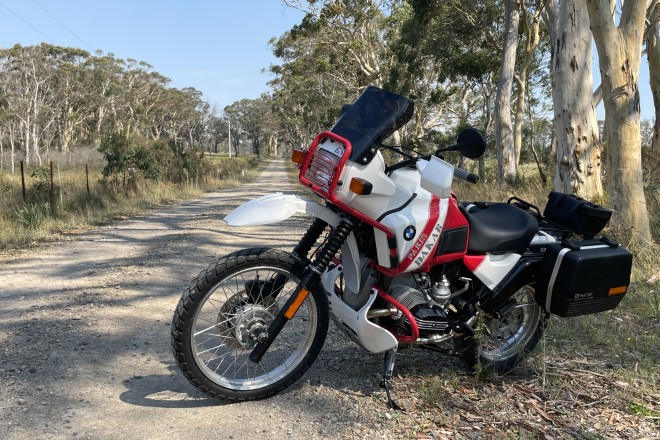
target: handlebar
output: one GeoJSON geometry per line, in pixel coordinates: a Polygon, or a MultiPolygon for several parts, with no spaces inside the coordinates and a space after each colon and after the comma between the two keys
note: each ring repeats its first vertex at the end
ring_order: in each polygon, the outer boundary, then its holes
{"type": "Polygon", "coordinates": [[[460,179],[462,179],[471,183],[475,184],[478,182],[479,178],[478,176],[463,169],[456,167],[454,167],[454,176],[460,179]]]}
{"type": "MultiPolygon", "coordinates": [[[[420,159],[430,160],[431,155],[426,156],[418,157],[413,157],[386,168],[385,172],[389,174],[389,173],[398,169],[413,165],[420,159]]],[[[460,168],[454,167],[454,176],[458,178],[474,184],[478,182],[479,178],[478,176],[465,170],[460,168]]]]}

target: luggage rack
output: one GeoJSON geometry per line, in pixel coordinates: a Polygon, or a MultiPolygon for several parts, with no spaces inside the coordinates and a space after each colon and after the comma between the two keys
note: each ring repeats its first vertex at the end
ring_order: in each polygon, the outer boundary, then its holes
{"type": "Polygon", "coordinates": [[[591,239],[598,235],[608,222],[611,211],[598,205],[586,201],[576,196],[554,192],[548,195],[549,200],[543,212],[536,206],[518,197],[510,197],[507,202],[524,210],[536,217],[539,223],[539,230],[554,236],[560,241],[566,240],[578,236],[587,239],[591,239]],[[557,219],[566,219],[569,224],[565,224],[557,219]]]}

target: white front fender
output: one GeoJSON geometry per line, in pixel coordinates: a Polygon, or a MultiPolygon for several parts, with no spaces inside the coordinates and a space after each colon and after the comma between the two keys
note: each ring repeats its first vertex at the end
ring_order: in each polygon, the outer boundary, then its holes
{"type": "MultiPolygon", "coordinates": [[[[280,222],[296,214],[307,214],[319,218],[324,221],[330,226],[336,228],[342,219],[334,212],[319,203],[290,194],[285,194],[278,192],[253,199],[241,205],[226,216],[223,220],[230,226],[257,226],[280,222]]],[[[360,259],[355,236],[351,233],[342,246],[342,262],[346,287],[353,292],[359,292],[360,276],[359,263],[360,259]]]]}
{"type": "Polygon", "coordinates": [[[307,211],[306,206],[309,201],[302,199],[296,195],[284,194],[279,192],[262,196],[251,200],[243,204],[234,210],[223,219],[229,226],[255,226],[276,223],[284,220],[298,213],[303,213],[307,211]]]}

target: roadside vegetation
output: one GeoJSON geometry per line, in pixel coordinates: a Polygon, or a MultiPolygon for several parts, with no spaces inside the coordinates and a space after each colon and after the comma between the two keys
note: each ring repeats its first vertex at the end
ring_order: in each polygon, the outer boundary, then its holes
{"type": "Polygon", "coordinates": [[[177,150],[174,145],[166,142],[136,143],[120,136],[111,136],[102,142],[100,149],[78,148],[70,155],[54,155],[52,169],[50,163],[25,170],[25,199],[20,173],[0,172],[0,250],[25,247],[37,242],[61,239],[65,236],[105,222],[124,218],[164,204],[197,196],[204,192],[235,186],[256,176],[260,168],[260,161],[256,156],[250,155],[229,158],[225,155],[203,153],[198,150],[177,150]]]}

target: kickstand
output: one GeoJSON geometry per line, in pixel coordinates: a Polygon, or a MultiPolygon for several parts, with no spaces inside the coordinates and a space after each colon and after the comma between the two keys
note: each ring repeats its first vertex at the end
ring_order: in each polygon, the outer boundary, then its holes
{"type": "Polygon", "coordinates": [[[394,402],[391,396],[391,385],[389,381],[392,377],[397,349],[395,348],[385,353],[384,361],[384,366],[383,379],[381,383],[381,387],[385,389],[387,397],[387,408],[396,410],[404,412],[406,411],[394,402]]]}

